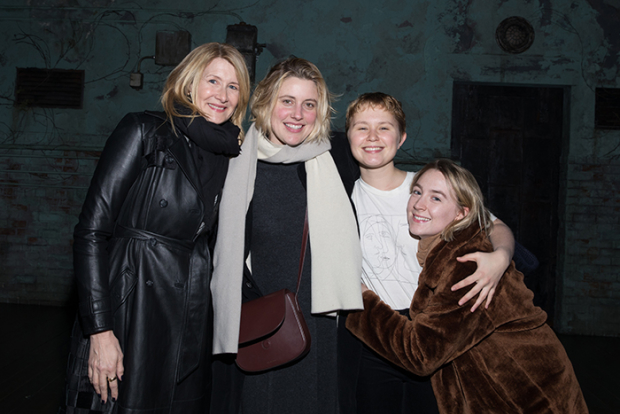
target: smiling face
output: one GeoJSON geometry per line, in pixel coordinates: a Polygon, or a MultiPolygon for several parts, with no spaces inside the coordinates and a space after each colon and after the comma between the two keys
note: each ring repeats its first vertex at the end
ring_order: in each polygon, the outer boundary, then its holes
{"type": "Polygon", "coordinates": [[[423,239],[429,237],[439,234],[450,224],[455,220],[459,220],[466,216],[469,210],[466,207],[461,209],[456,200],[453,192],[442,173],[435,169],[430,169],[423,173],[414,186],[407,208],[407,216],[409,225],[409,229],[411,233],[423,239]]]}
{"type": "Polygon", "coordinates": [[[214,58],[204,70],[196,90],[196,95],[193,99],[194,103],[199,109],[202,115],[208,120],[217,124],[221,124],[228,120],[233,114],[239,101],[239,84],[234,66],[222,58],[214,58]]]}
{"type": "Polygon", "coordinates": [[[398,123],[393,114],[380,107],[372,108],[369,104],[367,108],[356,113],[350,121],[350,125],[347,133],[353,155],[359,163],[361,168],[366,169],[378,169],[392,164],[397,151],[402,145],[406,138],[406,133],[400,131],[398,123]]]}
{"type": "Polygon", "coordinates": [[[313,81],[293,77],[289,77],[283,81],[272,112],[270,121],[272,133],[269,138],[272,143],[287,145],[294,147],[303,143],[314,129],[317,118],[318,93],[316,85],[313,81]]]}

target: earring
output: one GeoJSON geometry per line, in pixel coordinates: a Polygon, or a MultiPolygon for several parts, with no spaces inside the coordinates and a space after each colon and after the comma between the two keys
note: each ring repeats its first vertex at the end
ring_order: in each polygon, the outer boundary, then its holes
{"type": "Polygon", "coordinates": [[[187,95],[187,97],[191,104],[192,103],[193,103],[191,92],[190,91],[187,95]]]}

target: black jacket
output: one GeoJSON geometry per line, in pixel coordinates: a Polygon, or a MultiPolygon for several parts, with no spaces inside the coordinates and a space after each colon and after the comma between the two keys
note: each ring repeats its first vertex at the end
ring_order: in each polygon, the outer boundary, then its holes
{"type": "MultiPolygon", "coordinates": [[[[214,210],[208,204],[215,200],[204,200],[199,173],[193,158],[191,144],[179,131],[176,136],[162,113],[128,114],[119,124],[107,142],[93,177],[74,235],[74,265],[79,297],[79,318],[83,336],[112,329],[123,349],[125,372],[117,402],[119,414],[141,409],[140,414],[174,412],[175,400],[200,400],[207,391],[208,372],[210,368],[205,362],[211,346],[211,333],[207,328],[210,293],[211,259],[208,245],[209,229],[198,234],[201,223],[210,219],[204,213],[214,210]],[[182,394],[176,389],[183,382],[182,394]]],[[[224,182],[229,160],[222,155],[223,167],[210,182],[219,187],[214,193],[218,193],[224,182]]]]}

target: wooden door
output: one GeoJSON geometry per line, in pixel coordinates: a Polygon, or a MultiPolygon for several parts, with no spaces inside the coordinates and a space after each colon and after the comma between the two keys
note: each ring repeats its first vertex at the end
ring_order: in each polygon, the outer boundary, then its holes
{"type": "Polygon", "coordinates": [[[540,268],[526,276],[526,284],[535,294],[535,303],[549,313],[549,322],[553,322],[555,299],[557,254],[558,246],[558,203],[560,160],[563,138],[564,87],[538,87],[504,86],[464,83],[455,83],[453,89],[452,156],[473,173],[482,189],[486,204],[494,214],[510,226],[519,242],[536,255],[540,263],[540,268]]]}

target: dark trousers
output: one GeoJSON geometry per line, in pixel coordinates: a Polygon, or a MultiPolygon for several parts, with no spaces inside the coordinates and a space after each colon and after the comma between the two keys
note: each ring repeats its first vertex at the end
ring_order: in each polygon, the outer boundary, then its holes
{"type": "Polygon", "coordinates": [[[438,414],[438,408],[429,377],[419,377],[394,365],[380,356],[365,345],[363,345],[356,389],[356,402],[358,414],[438,414]]]}

